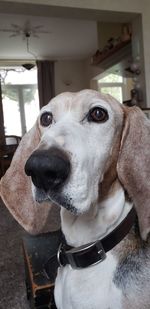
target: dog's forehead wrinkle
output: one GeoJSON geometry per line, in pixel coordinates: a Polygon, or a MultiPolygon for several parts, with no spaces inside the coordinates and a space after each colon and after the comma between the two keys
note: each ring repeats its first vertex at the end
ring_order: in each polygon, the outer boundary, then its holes
{"type": "Polygon", "coordinates": [[[105,103],[112,107],[113,109],[117,110],[121,110],[122,108],[120,103],[114,98],[108,95],[104,94],[101,93],[94,90],[89,89],[87,90],[83,90],[78,92],[72,93],[74,92],[66,92],[58,95],[54,98],[45,106],[41,109],[43,110],[47,108],[51,108],[51,106],[55,106],[57,109],[59,105],[61,106],[62,104],[66,106],[75,105],[89,104],[94,101],[101,102],[105,103]]]}

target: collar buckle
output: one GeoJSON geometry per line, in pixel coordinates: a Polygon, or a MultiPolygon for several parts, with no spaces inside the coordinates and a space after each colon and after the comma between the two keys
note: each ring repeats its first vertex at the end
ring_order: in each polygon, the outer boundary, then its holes
{"type": "Polygon", "coordinates": [[[66,251],[62,244],[60,246],[58,250],[57,257],[58,261],[60,266],[65,266],[66,264],[70,264],[73,269],[77,269],[84,268],[95,265],[101,262],[106,258],[106,254],[102,245],[101,241],[97,241],[79,247],[77,248],[72,248],[66,251]]]}

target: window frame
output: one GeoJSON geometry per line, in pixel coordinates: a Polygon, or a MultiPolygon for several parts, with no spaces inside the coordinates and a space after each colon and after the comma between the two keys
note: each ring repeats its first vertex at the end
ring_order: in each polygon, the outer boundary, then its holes
{"type": "MultiPolygon", "coordinates": [[[[20,117],[21,130],[22,136],[27,132],[26,122],[25,111],[25,104],[24,100],[23,91],[24,89],[35,88],[36,90],[37,86],[36,84],[5,84],[4,86],[7,88],[15,88],[17,92],[18,98],[19,109],[20,117]]],[[[3,84],[2,86],[2,97],[3,95],[3,84]]],[[[40,108],[39,109],[40,111],[40,108]]]]}
{"type": "Polygon", "coordinates": [[[113,88],[120,87],[122,92],[122,101],[119,103],[123,103],[123,100],[125,88],[126,82],[126,78],[123,77],[122,82],[102,82],[100,81],[102,78],[98,80],[98,91],[102,92],[101,91],[101,88],[108,88],[106,87],[110,88],[113,88]]]}

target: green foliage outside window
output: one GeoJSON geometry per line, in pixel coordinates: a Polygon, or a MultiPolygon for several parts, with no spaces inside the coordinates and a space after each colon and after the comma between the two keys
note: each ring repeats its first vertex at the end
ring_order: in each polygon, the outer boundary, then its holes
{"type": "MultiPolygon", "coordinates": [[[[11,100],[16,101],[18,101],[18,90],[16,86],[2,85],[2,90],[3,96],[7,97],[11,100]]],[[[33,100],[34,100],[34,96],[35,96],[36,89],[35,87],[30,85],[30,87],[28,88],[24,88],[23,91],[24,102],[29,103],[33,100]]]]}

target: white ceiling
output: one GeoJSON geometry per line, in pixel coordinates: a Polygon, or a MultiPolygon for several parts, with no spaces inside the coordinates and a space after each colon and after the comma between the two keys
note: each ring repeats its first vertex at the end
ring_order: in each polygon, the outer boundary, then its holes
{"type": "MultiPolygon", "coordinates": [[[[49,17],[18,15],[0,14],[0,29],[14,29],[11,24],[15,24],[23,28],[27,21],[29,21],[31,25],[31,29],[37,26],[42,25],[43,27],[39,29],[45,31],[51,32],[46,34],[39,34],[39,38],[34,38],[31,33],[31,36],[29,40],[30,44],[29,46],[32,53],[36,55],[38,59],[82,59],[86,58],[96,52],[97,46],[97,26],[95,21],[76,19],[59,18],[49,17]]],[[[33,59],[34,57],[27,52],[26,41],[21,34],[15,37],[10,37],[12,33],[0,31],[0,59],[11,59],[9,60],[18,59],[33,59]]]]}

